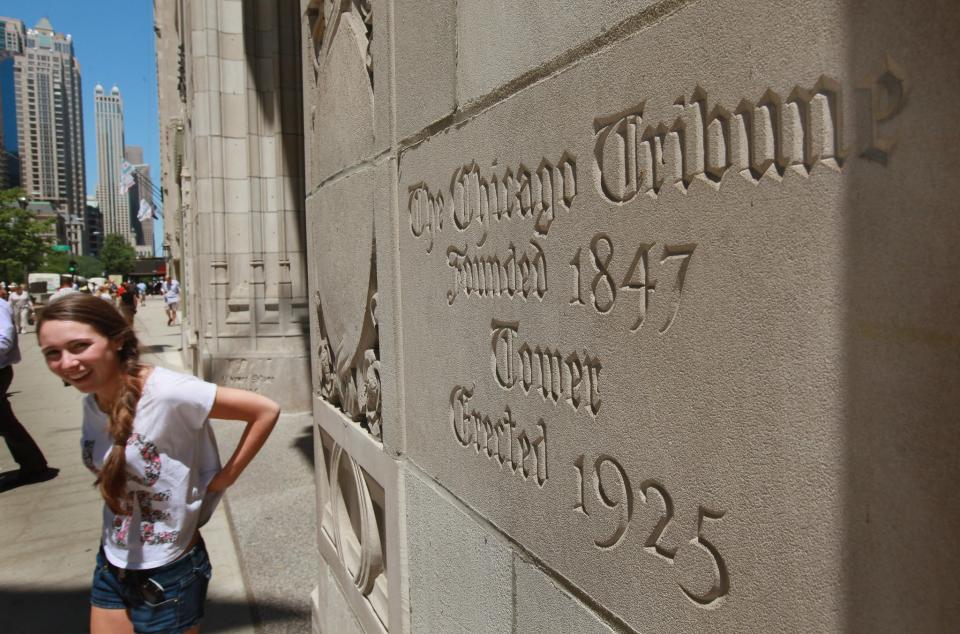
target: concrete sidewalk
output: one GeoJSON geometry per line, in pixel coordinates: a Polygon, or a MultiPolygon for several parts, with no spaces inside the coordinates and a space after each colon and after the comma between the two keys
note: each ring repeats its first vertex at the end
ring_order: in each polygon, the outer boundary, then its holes
{"type": "MultiPolygon", "coordinates": [[[[11,389],[13,410],[44,452],[50,466],[60,471],[52,480],[0,491],[0,630],[6,634],[28,634],[87,632],[89,589],[100,532],[102,501],[80,459],[81,394],[47,371],[31,329],[19,339],[23,360],[14,367],[15,375],[11,389]]],[[[214,568],[202,630],[206,633],[253,634],[252,610],[226,508],[229,502],[220,506],[203,532],[214,568]]],[[[153,296],[138,313],[135,327],[147,352],[144,361],[180,370],[179,328],[167,326],[161,301],[153,296]]],[[[0,442],[0,473],[18,469],[4,443],[0,442]]]]}

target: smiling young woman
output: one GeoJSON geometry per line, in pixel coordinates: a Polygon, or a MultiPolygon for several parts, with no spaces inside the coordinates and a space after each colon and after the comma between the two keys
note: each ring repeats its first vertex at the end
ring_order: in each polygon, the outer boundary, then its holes
{"type": "Polygon", "coordinates": [[[209,518],[225,489],[232,484],[261,448],[280,414],[279,407],[270,399],[250,392],[217,386],[190,376],[140,362],[139,344],[131,323],[111,304],[93,296],[76,293],[51,302],[43,312],[37,328],[39,344],[49,369],[85,394],[81,443],[83,463],[93,472],[104,501],[102,539],[93,578],[90,626],[92,634],[137,631],[198,632],[211,568],[199,529],[209,518]],[[244,421],[248,427],[229,460],[222,467],[209,418],[244,421]]]}

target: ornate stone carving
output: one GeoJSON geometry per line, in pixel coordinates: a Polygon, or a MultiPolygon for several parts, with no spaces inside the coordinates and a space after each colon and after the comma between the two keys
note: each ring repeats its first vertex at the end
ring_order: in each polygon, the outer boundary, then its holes
{"type": "MultiPolygon", "coordinates": [[[[321,296],[319,291],[314,295],[319,331],[319,344],[316,352],[318,361],[315,391],[321,398],[338,407],[351,419],[358,422],[378,440],[382,439],[381,396],[381,386],[378,338],[375,317],[375,290],[371,291],[368,302],[370,308],[366,313],[360,341],[361,348],[353,355],[353,361],[343,365],[339,363],[337,356],[332,350],[323,315],[321,296]]],[[[375,274],[370,283],[375,289],[375,274]]]]}
{"type": "Polygon", "coordinates": [[[357,398],[359,406],[363,408],[363,413],[366,421],[367,427],[371,434],[378,438],[382,437],[381,422],[381,408],[380,404],[381,396],[380,363],[374,350],[369,349],[364,352],[364,358],[357,370],[356,382],[357,386],[357,398]]]}
{"type": "MultiPolygon", "coordinates": [[[[377,284],[374,242],[374,209],[372,172],[364,172],[321,187],[308,201],[313,249],[310,257],[317,269],[314,298],[319,328],[317,373],[315,391],[376,438],[382,439],[381,386],[377,321],[375,313],[377,284]]],[[[315,149],[311,147],[308,191],[317,188],[324,179],[371,153],[373,147],[374,121],[371,48],[372,28],[372,5],[370,0],[311,0],[303,17],[312,48],[303,49],[312,58],[311,99],[308,124],[313,128],[315,149]],[[349,113],[349,125],[344,123],[345,113],[349,113]]]]}
{"type": "Polygon", "coordinates": [[[336,556],[353,587],[346,589],[367,605],[384,630],[387,631],[388,601],[386,547],[381,538],[385,512],[383,487],[340,445],[321,430],[320,435],[320,450],[316,452],[317,460],[321,550],[336,556]]]}
{"type": "Polygon", "coordinates": [[[308,7],[306,14],[308,19],[310,40],[313,46],[313,63],[315,75],[321,72],[321,60],[329,47],[330,35],[336,32],[340,20],[344,19],[355,20],[357,25],[362,25],[366,41],[364,45],[366,66],[372,87],[373,81],[373,69],[371,49],[373,34],[373,13],[371,0],[313,0],[308,7]]]}

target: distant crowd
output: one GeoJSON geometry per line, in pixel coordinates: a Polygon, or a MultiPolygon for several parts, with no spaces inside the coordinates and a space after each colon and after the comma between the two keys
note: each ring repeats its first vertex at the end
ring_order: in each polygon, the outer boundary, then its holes
{"type": "MultiPolygon", "coordinates": [[[[51,294],[46,303],[52,302],[63,296],[74,293],[86,293],[100,298],[111,303],[118,308],[131,324],[138,307],[146,303],[148,295],[159,295],[163,297],[168,319],[168,325],[175,325],[180,299],[180,285],[178,280],[167,276],[164,280],[159,279],[134,281],[129,279],[119,284],[109,278],[101,285],[92,280],[81,287],[78,283],[64,280],[59,288],[51,294]]],[[[37,309],[43,309],[23,284],[0,282],[0,286],[7,293],[13,314],[14,326],[21,335],[28,325],[33,325],[37,317],[37,309]]]]}

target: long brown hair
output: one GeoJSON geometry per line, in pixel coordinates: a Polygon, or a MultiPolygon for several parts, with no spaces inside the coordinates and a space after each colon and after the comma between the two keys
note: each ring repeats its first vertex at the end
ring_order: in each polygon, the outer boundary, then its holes
{"type": "Polygon", "coordinates": [[[118,357],[122,382],[119,396],[113,404],[109,416],[108,431],[114,442],[111,452],[105,461],[95,483],[109,508],[118,515],[129,514],[130,510],[122,505],[126,494],[125,448],[132,432],[135,413],[142,391],[141,375],[144,367],[139,361],[140,345],[132,326],[112,304],[98,297],[82,293],[73,293],[61,297],[51,302],[43,308],[37,326],[37,336],[47,321],[73,321],[88,325],[111,342],[115,346],[119,346],[118,357]]]}

